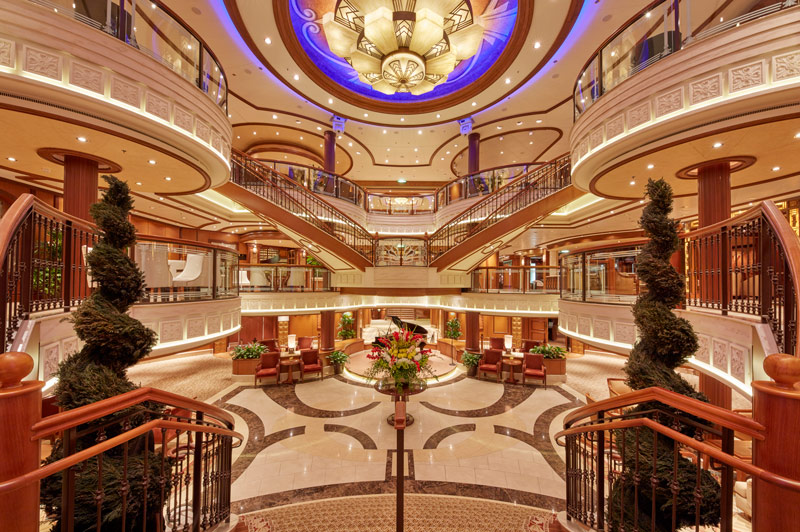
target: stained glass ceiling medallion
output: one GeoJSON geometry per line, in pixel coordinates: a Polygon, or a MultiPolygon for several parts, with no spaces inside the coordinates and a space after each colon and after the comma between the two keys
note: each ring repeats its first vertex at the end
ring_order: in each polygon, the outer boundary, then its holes
{"type": "Polygon", "coordinates": [[[462,89],[481,77],[499,58],[506,46],[517,19],[517,0],[291,0],[291,19],[295,33],[306,54],[324,74],[345,88],[365,97],[378,100],[402,102],[422,101],[442,97],[462,89]]]}

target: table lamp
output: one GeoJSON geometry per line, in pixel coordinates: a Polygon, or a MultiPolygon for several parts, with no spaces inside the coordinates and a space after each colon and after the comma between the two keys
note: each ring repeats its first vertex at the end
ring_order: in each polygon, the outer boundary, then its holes
{"type": "Polygon", "coordinates": [[[508,353],[510,356],[513,343],[513,336],[511,335],[504,335],[504,347],[505,349],[508,353]]]}
{"type": "Polygon", "coordinates": [[[296,334],[289,334],[287,338],[287,344],[288,350],[290,353],[294,353],[297,343],[296,334]]]}

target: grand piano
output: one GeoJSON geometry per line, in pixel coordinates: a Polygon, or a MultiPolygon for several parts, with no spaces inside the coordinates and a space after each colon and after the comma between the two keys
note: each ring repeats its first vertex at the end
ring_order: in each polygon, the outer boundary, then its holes
{"type": "MultiPolygon", "coordinates": [[[[392,323],[401,330],[406,329],[415,334],[420,334],[423,338],[427,338],[428,333],[427,329],[416,324],[404,321],[395,316],[392,316],[392,323]]],[[[384,347],[379,341],[378,338],[382,338],[377,336],[371,345],[377,347],[384,347]]],[[[426,345],[426,342],[423,340],[419,347],[422,348],[426,345]]],[[[388,337],[384,335],[381,337],[388,337]]]]}

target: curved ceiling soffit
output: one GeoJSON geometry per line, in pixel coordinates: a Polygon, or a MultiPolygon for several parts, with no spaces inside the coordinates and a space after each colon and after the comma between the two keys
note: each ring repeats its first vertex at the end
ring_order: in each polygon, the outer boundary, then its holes
{"type": "MultiPolygon", "coordinates": [[[[533,19],[534,0],[526,0],[519,3],[517,20],[510,40],[498,61],[480,80],[449,96],[423,102],[415,102],[403,105],[396,102],[379,102],[347,91],[346,97],[339,94],[345,89],[319,71],[298,42],[288,14],[283,8],[289,5],[281,0],[273,0],[273,10],[281,39],[292,57],[304,73],[325,91],[336,96],[339,100],[364,109],[395,115],[404,114],[422,114],[453,106],[473,98],[499,78],[511,65],[523,47],[533,19]],[[516,24],[524,24],[525,28],[518,28],[516,24]]],[[[461,115],[427,125],[449,122],[479,113],[507,97],[523,86],[544,67],[564,42],[578,17],[585,0],[570,0],[570,5],[559,32],[537,65],[532,69],[517,83],[488,103],[461,115]]],[[[247,29],[236,0],[223,0],[226,8],[236,28],[250,50],[270,71],[280,82],[297,94],[325,111],[356,121],[380,126],[386,124],[349,115],[333,109],[325,103],[318,101],[296,88],[271,65],[247,29]]]]}
{"type": "Polygon", "coordinates": [[[195,194],[211,188],[211,179],[207,172],[201,168],[192,160],[169,151],[162,147],[155,144],[112,129],[101,126],[95,123],[84,122],[75,118],[39,110],[35,110],[6,103],[1,103],[0,109],[6,109],[11,111],[29,114],[82,127],[122,139],[137,144],[164,154],[175,159],[196,171],[204,181],[203,185],[191,190],[177,193],[163,192],[152,192],[162,196],[178,196],[195,194]]]}
{"type": "MultiPolygon", "coordinates": [[[[242,122],[232,125],[233,128],[240,127],[265,127],[273,130],[282,129],[294,131],[317,138],[324,144],[324,136],[317,132],[313,132],[292,126],[280,124],[264,122],[242,122]]],[[[354,164],[353,158],[346,148],[337,142],[336,148],[347,157],[348,163],[346,170],[338,175],[346,175],[352,168],[354,164]]],[[[281,144],[281,141],[276,141],[261,139],[247,145],[246,149],[241,151],[246,151],[258,144],[270,143],[277,144],[281,144]]],[[[309,153],[314,153],[313,149],[303,147],[295,143],[294,146],[307,149],[309,153]]],[[[316,155],[322,160],[322,153],[316,155]]],[[[288,141],[286,144],[289,145],[288,141]]]]}
{"type": "MultiPolygon", "coordinates": [[[[609,195],[598,190],[597,185],[598,181],[607,174],[628,163],[654,153],[661,152],[672,147],[692,142],[719,134],[776,122],[780,122],[800,118],[800,113],[790,113],[792,114],[757,119],[720,128],[712,132],[705,132],[682,138],[646,150],[640,153],[635,153],[598,172],[591,180],[589,184],[589,191],[597,196],[608,199],[631,201],[631,197],[609,195]]],[[[755,184],[779,179],[786,176],[780,176],[775,178],[762,180],[755,182],[736,185],[732,185],[731,189],[743,188],[755,184]]],[[[673,195],[676,198],[690,197],[697,195],[697,191],[693,193],[673,195]]],[[[681,133],[687,133],[698,128],[693,127],[681,133]]],[[[668,178],[676,178],[672,173],[668,178]]],[[[727,119],[716,121],[719,122],[727,119]]]]}
{"type": "MultiPolygon", "coordinates": [[[[324,160],[320,155],[304,146],[295,144],[290,142],[255,142],[242,150],[249,155],[258,158],[259,155],[265,152],[270,152],[283,153],[307,159],[319,165],[324,165],[324,160]]],[[[288,164],[294,161],[287,161],[288,164]]],[[[297,163],[301,165],[306,163],[297,163]]]]}
{"type": "MultiPolygon", "coordinates": [[[[486,142],[499,137],[510,137],[524,133],[529,137],[528,132],[539,131],[553,131],[557,133],[556,138],[552,141],[534,157],[527,161],[523,161],[519,163],[510,163],[505,166],[510,166],[516,164],[531,164],[539,160],[541,156],[554,146],[563,136],[563,131],[559,128],[546,126],[542,127],[527,128],[519,130],[496,134],[480,139],[480,143],[486,142]]],[[[456,160],[468,151],[468,146],[457,151],[450,160],[450,169],[454,176],[458,177],[455,168],[456,160]]]]}

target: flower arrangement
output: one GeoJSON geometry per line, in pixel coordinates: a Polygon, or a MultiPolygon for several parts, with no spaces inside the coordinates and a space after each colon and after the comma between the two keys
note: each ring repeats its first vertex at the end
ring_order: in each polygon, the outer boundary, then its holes
{"type": "Polygon", "coordinates": [[[430,349],[424,349],[424,339],[422,335],[411,333],[407,328],[397,332],[393,332],[377,338],[371,353],[366,356],[374,362],[366,373],[368,379],[389,377],[393,379],[398,389],[420,379],[420,374],[436,378],[431,370],[428,362],[430,353],[430,349]]]}

